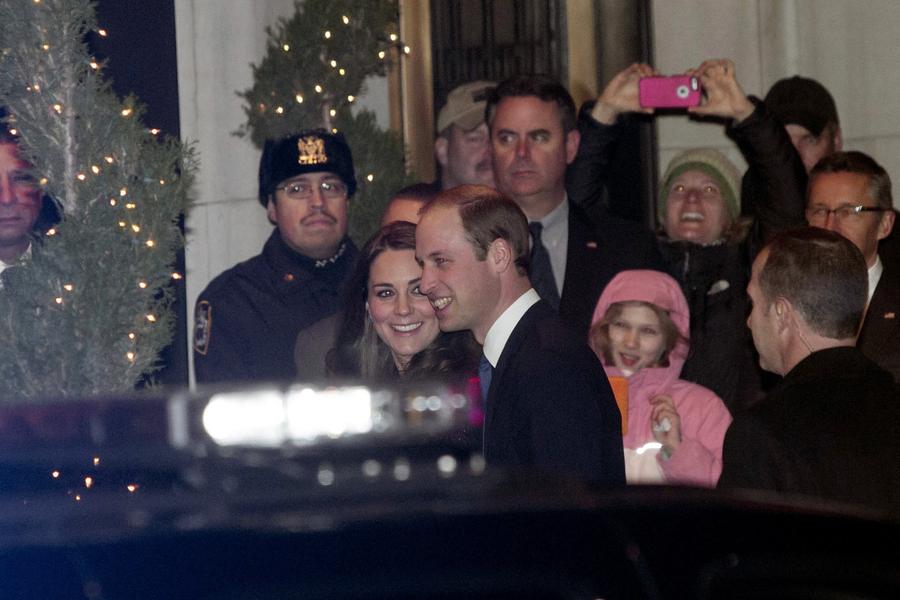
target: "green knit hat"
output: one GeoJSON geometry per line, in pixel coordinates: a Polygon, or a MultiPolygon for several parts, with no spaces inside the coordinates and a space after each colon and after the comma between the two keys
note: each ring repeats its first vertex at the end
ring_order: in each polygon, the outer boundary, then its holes
{"type": "Polygon", "coordinates": [[[681,174],[693,170],[700,171],[712,177],[719,185],[727,213],[733,222],[740,214],[739,196],[741,176],[738,170],[728,158],[718,151],[710,148],[688,150],[677,155],[670,162],[661,180],[657,206],[657,213],[660,224],[665,222],[667,199],[672,182],[681,174]]]}

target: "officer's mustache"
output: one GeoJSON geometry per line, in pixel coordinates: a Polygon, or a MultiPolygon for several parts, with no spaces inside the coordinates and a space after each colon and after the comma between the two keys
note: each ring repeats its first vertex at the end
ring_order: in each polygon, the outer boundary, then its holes
{"type": "Polygon", "coordinates": [[[329,220],[333,223],[336,223],[337,221],[336,217],[322,208],[315,208],[312,213],[301,219],[301,224],[306,224],[312,220],[318,220],[323,218],[327,218],[329,220]]]}

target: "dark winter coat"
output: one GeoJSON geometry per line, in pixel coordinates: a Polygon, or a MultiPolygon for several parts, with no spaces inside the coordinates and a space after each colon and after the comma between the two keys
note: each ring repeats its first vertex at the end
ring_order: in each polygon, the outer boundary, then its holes
{"type": "MultiPolygon", "coordinates": [[[[299,254],[286,245],[276,229],[267,241],[262,253],[227,270],[214,279],[200,295],[195,308],[194,361],[197,383],[267,381],[287,381],[295,378],[294,348],[299,331],[340,310],[342,301],[341,288],[352,268],[358,253],[349,237],[342,242],[342,250],[334,259],[318,261],[299,254]]],[[[323,340],[322,344],[330,344],[332,340],[323,340]]]]}
{"type": "Polygon", "coordinates": [[[799,494],[884,508],[900,515],[900,473],[895,460],[900,452],[900,401],[891,375],[869,360],[855,347],[838,347],[815,352],[796,365],[764,400],[745,414],[737,415],[725,436],[722,473],[717,487],[762,490],[799,494]]]}

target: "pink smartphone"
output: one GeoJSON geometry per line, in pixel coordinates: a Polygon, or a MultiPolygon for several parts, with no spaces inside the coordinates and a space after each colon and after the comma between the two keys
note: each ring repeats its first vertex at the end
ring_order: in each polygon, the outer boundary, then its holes
{"type": "Polygon", "coordinates": [[[695,77],[684,75],[641,78],[639,82],[639,104],[645,108],[681,108],[700,105],[701,99],[700,81],[695,77]]]}

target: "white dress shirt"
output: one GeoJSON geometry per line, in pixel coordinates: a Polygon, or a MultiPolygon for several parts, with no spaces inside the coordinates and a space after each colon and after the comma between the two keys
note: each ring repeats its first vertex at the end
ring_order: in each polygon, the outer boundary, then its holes
{"type": "Polygon", "coordinates": [[[879,282],[883,272],[883,264],[877,254],[876,257],[876,262],[872,267],[868,269],[868,297],[867,306],[871,301],[878,283],[879,282]]]}
{"type": "Polygon", "coordinates": [[[486,335],[482,351],[492,367],[496,368],[500,356],[513,330],[529,308],[540,300],[538,293],[531,287],[508,307],[491,326],[486,335]]]}

